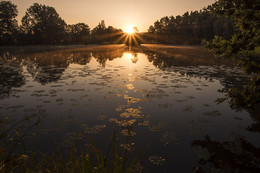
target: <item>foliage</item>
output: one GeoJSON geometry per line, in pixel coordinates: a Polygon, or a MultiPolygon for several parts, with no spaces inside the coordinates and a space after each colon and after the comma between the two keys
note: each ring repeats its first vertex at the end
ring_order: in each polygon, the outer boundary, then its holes
{"type": "Polygon", "coordinates": [[[228,100],[229,103],[231,107],[237,109],[241,108],[245,108],[249,110],[253,110],[256,109],[257,104],[259,104],[260,100],[259,80],[260,79],[256,79],[258,80],[252,82],[249,86],[245,87],[242,89],[234,88],[230,88],[226,91],[224,90],[220,90],[220,92],[225,92],[225,96],[224,98],[220,98],[216,101],[219,103],[224,102],[222,101],[228,100]]]}
{"type": "Polygon", "coordinates": [[[106,28],[105,21],[103,20],[91,31],[92,35],[105,34],[106,28]]]}
{"type": "Polygon", "coordinates": [[[103,19],[91,32],[92,36],[91,41],[93,43],[120,43],[115,40],[118,40],[123,34],[123,33],[121,29],[117,29],[111,26],[106,27],[105,22],[103,19]]]}
{"type": "MultiPolygon", "coordinates": [[[[9,40],[14,40],[20,44],[70,44],[109,43],[124,43],[124,34],[122,30],[110,26],[106,27],[104,19],[95,27],[91,31],[86,23],[80,23],[72,25],[67,25],[59,16],[54,8],[36,3],[34,3],[31,7],[27,9],[25,16],[22,19],[22,24],[19,28],[16,21],[14,18],[17,14],[17,10],[12,19],[14,21],[16,30],[19,31],[16,35],[12,31],[5,40],[10,42],[1,44],[12,44],[13,42],[9,40]],[[10,36],[14,39],[9,39],[10,36]]],[[[219,35],[228,38],[234,33],[233,23],[229,18],[223,17],[218,17],[210,13],[208,9],[197,11],[187,12],[181,16],[176,16],[164,17],[154,23],[154,26],[150,26],[147,33],[137,35],[138,42],[154,43],[152,42],[172,44],[199,44],[202,39],[212,39],[214,35],[219,35]]],[[[138,28],[134,27],[135,32],[138,32],[138,28]]],[[[13,30],[12,27],[7,26],[9,30],[13,30]]]]}
{"type": "Polygon", "coordinates": [[[194,140],[191,145],[197,147],[197,152],[195,153],[199,158],[199,164],[203,167],[197,168],[197,172],[202,172],[200,173],[209,172],[218,172],[227,173],[232,172],[255,173],[260,171],[259,165],[260,163],[260,148],[256,148],[242,137],[239,136],[232,140],[228,141],[224,141],[223,143],[217,141],[213,141],[207,134],[204,139],[200,140],[194,140]]]}
{"type": "Polygon", "coordinates": [[[15,37],[17,30],[18,24],[16,19],[14,18],[16,17],[18,13],[17,8],[18,7],[9,1],[1,1],[0,4],[0,45],[12,44],[16,42],[15,37]]]}
{"type": "Polygon", "coordinates": [[[97,147],[92,138],[88,137],[89,143],[85,146],[87,146],[86,151],[79,153],[76,146],[78,135],[75,138],[72,146],[70,151],[68,155],[60,153],[57,149],[53,154],[44,154],[44,153],[40,155],[34,151],[27,151],[25,145],[24,139],[29,135],[29,131],[34,127],[40,122],[38,118],[35,123],[22,131],[18,130],[19,126],[23,126],[25,121],[29,121],[32,117],[26,116],[21,120],[11,124],[9,119],[4,119],[0,120],[0,172],[62,172],[66,173],[77,172],[109,172],[114,173],[133,172],[138,161],[145,150],[143,150],[137,154],[133,159],[129,159],[127,155],[127,148],[125,148],[121,154],[117,150],[117,137],[115,131],[112,138],[112,142],[110,146],[110,150],[112,147],[112,152],[109,156],[109,152],[105,154],[97,147]],[[17,151],[18,146],[22,149],[22,153],[17,151]]]}
{"type": "Polygon", "coordinates": [[[259,53],[256,52],[256,50],[259,46],[260,40],[260,10],[259,12],[260,5],[258,0],[246,1],[248,0],[219,0],[210,7],[211,11],[219,15],[224,15],[233,19],[235,23],[236,29],[236,33],[229,40],[222,38],[224,37],[217,36],[211,41],[204,41],[204,45],[218,57],[233,58],[236,64],[242,67],[246,73],[252,75],[252,82],[242,90],[233,88],[227,91],[226,98],[230,100],[231,105],[237,105],[247,109],[255,109],[260,102],[259,96],[260,90],[260,64],[259,53]]]}
{"type": "Polygon", "coordinates": [[[65,28],[66,24],[59,16],[59,15],[54,8],[36,3],[35,3],[30,7],[28,8],[25,15],[22,19],[22,30],[24,33],[26,38],[30,38],[30,41],[32,41],[32,43],[41,44],[53,44],[62,42],[62,37],[65,31],[65,28]]]}
{"type": "Polygon", "coordinates": [[[88,25],[84,23],[79,23],[72,25],[68,25],[66,28],[66,42],[70,44],[72,43],[75,44],[86,44],[89,39],[90,33],[90,29],[88,25]]]}
{"type": "Polygon", "coordinates": [[[154,25],[149,27],[148,32],[148,36],[147,34],[148,39],[153,40],[160,43],[181,44],[199,44],[201,41],[201,39],[208,39],[206,40],[212,39],[214,35],[219,35],[229,39],[233,32],[234,34],[234,29],[232,21],[228,18],[224,17],[219,17],[211,13],[210,13],[209,9],[203,9],[203,10],[191,12],[186,12],[181,16],[179,15],[175,17],[173,16],[167,16],[162,18],[154,23],[154,25]]]}
{"type": "Polygon", "coordinates": [[[9,1],[0,1],[0,45],[17,44],[78,44],[101,43],[122,43],[122,39],[121,41],[120,38],[123,34],[123,30],[115,28],[111,26],[106,27],[104,19],[91,31],[88,25],[84,23],[79,23],[71,25],[67,25],[63,19],[59,15],[53,7],[46,6],[41,4],[35,3],[27,9],[25,16],[22,19],[22,25],[18,27],[18,24],[15,18],[18,14],[17,7],[9,1]]]}

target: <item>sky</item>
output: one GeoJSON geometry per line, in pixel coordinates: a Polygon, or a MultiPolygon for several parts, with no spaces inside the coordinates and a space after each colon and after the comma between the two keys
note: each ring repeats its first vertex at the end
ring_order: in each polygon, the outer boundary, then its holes
{"type": "Polygon", "coordinates": [[[54,7],[62,19],[68,24],[74,24],[82,22],[88,24],[92,30],[101,20],[105,20],[106,26],[111,26],[125,30],[130,26],[136,26],[140,32],[144,32],[157,20],[165,16],[174,16],[181,15],[187,11],[192,11],[199,10],[210,5],[216,1],[214,0],[9,0],[17,5],[18,10],[18,14],[17,19],[20,23],[22,17],[26,14],[25,13],[26,9],[30,7],[35,2],[46,5],[54,7]]]}

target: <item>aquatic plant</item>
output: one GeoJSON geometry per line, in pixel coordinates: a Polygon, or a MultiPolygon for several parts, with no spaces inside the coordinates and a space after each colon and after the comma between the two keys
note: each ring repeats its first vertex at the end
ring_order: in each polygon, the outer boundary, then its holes
{"type": "Polygon", "coordinates": [[[125,147],[120,147],[124,149],[123,150],[122,155],[117,149],[117,137],[115,131],[110,145],[110,149],[107,153],[103,153],[97,146],[91,137],[88,137],[89,144],[85,146],[87,146],[85,151],[79,153],[76,146],[78,140],[78,135],[75,136],[71,149],[68,155],[61,152],[57,149],[51,154],[47,154],[43,153],[39,154],[34,151],[27,151],[25,147],[23,139],[27,134],[36,124],[36,123],[31,126],[21,133],[17,130],[15,130],[17,126],[27,120],[31,117],[26,117],[21,120],[13,124],[8,126],[9,119],[4,120],[0,121],[0,140],[1,144],[0,151],[0,172],[66,172],[70,173],[75,172],[111,172],[116,173],[138,171],[142,168],[138,161],[145,150],[145,148],[134,157],[130,160],[128,160],[128,156],[127,154],[129,149],[125,147]],[[10,131],[15,131],[16,136],[11,138],[10,131]],[[16,150],[19,145],[22,149],[22,154],[16,150]]]}

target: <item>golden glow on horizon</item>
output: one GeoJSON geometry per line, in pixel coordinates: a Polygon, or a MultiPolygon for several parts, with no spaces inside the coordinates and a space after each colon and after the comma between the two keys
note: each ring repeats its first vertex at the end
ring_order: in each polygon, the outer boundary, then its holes
{"type": "Polygon", "coordinates": [[[133,26],[128,26],[127,28],[126,26],[125,32],[129,34],[133,34],[134,32],[133,26]]]}
{"type": "Polygon", "coordinates": [[[119,29],[120,27],[124,32],[127,25],[137,26],[140,32],[146,32],[150,25],[153,25],[155,21],[165,16],[175,16],[184,14],[187,11],[192,11],[199,10],[210,5],[217,0],[159,0],[133,0],[129,1],[115,0],[100,0],[96,1],[78,0],[73,1],[69,0],[9,0],[17,5],[18,11],[18,15],[16,19],[18,20],[19,24],[21,24],[21,18],[25,15],[26,9],[30,7],[34,3],[38,3],[53,7],[54,7],[60,16],[67,24],[86,23],[91,29],[95,28],[100,21],[104,20],[107,26],[112,26],[119,29]]]}

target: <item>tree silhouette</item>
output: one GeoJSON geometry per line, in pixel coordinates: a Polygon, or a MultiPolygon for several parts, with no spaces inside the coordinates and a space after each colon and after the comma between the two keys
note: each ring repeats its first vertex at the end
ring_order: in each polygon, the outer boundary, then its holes
{"type": "Polygon", "coordinates": [[[204,173],[205,172],[219,172],[226,173],[233,172],[254,173],[258,173],[260,170],[259,166],[260,162],[260,148],[257,148],[243,138],[238,136],[235,140],[226,141],[222,143],[217,141],[213,141],[208,135],[202,140],[196,140],[192,142],[192,146],[198,147],[197,155],[199,158],[199,163],[201,166],[198,170],[198,168],[194,172],[204,173]]]}
{"type": "Polygon", "coordinates": [[[96,35],[105,34],[106,30],[105,21],[103,20],[91,31],[92,35],[96,35]]]}
{"type": "Polygon", "coordinates": [[[0,4],[0,45],[10,44],[15,43],[15,35],[17,32],[18,24],[16,19],[14,18],[18,15],[17,6],[13,4],[9,1],[1,1],[0,4]]]}
{"type": "Polygon", "coordinates": [[[226,99],[229,100],[231,107],[236,106],[248,109],[253,111],[259,107],[260,103],[260,65],[259,54],[254,50],[259,47],[260,41],[259,37],[260,35],[260,24],[259,19],[260,13],[259,11],[260,5],[258,0],[246,1],[248,0],[242,0],[238,1],[234,0],[219,0],[210,7],[211,11],[219,15],[223,16],[223,15],[231,18],[234,20],[237,31],[229,40],[219,36],[216,36],[212,41],[208,42],[204,41],[204,45],[210,50],[218,57],[232,58],[235,60],[236,64],[242,66],[245,72],[249,74],[254,74],[251,84],[247,86],[243,89],[235,88],[229,89],[226,93],[226,98],[219,101],[221,102],[226,99]]]}
{"type": "Polygon", "coordinates": [[[62,36],[63,36],[65,32],[65,28],[66,24],[65,23],[59,16],[59,15],[54,8],[36,3],[34,3],[31,7],[27,9],[25,16],[22,19],[22,29],[27,38],[31,39],[32,43],[39,44],[50,44],[61,43],[62,41],[62,36]]]}
{"type": "Polygon", "coordinates": [[[72,44],[70,43],[77,44],[85,44],[89,42],[90,30],[89,26],[87,24],[83,23],[78,23],[73,25],[69,25],[66,27],[67,37],[67,43],[72,44]]]}
{"type": "Polygon", "coordinates": [[[154,25],[149,27],[148,32],[146,36],[148,40],[158,42],[156,43],[179,44],[200,44],[202,39],[213,39],[214,35],[218,35],[222,36],[226,38],[230,38],[234,31],[232,20],[229,18],[216,16],[210,12],[209,8],[204,9],[199,11],[194,11],[184,13],[182,16],[179,15],[175,17],[171,16],[170,17],[166,16],[155,22],[154,21],[154,25]]]}
{"type": "Polygon", "coordinates": [[[116,42],[117,44],[116,40],[118,40],[123,33],[121,29],[118,29],[111,26],[106,27],[105,22],[103,19],[91,32],[92,39],[91,40],[92,43],[112,43],[116,42]]]}

